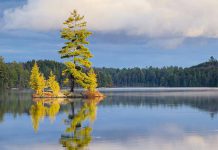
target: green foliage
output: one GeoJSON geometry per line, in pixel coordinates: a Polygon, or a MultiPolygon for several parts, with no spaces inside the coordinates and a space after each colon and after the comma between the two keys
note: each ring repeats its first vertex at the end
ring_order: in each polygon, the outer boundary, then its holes
{"type": "MultiPolygon", "coordinates": [[[[64,22],[65,27],[62,29],[61,33],[61,37],[66,40],[65,45],[59,52],[61,56],[61,58],[65,58],[70,59],[69,61],[65,63],[67,67],[65,71],[64,70],[64,74],[68,76],[68,77],[71,82],[71,91],[73,92],[75,84],[73,83],[76,83],[86,89],[90,89],[90,87],[92,88],[97,86],[95,85],[90,86],[89,84],[95,83],[89,81],[94,79],[90,79],[89,80],[90,75],[86,73],[91,69],[91,63],[89,59],[93,57],[91,53],[87,47],[85,45],[89,44],[88,43],[87,38],[92,34],[86,28],[86,23],[84,20],[84,16],[80,16],[75,9],[71,14],[69,18],[64,22]]],[[[90,77],[94,78],[94,76],[90,77]]]]}
{"type": "Polygon", "coordinates": [[[8,87],[8,83],[9,79],[8,77],[9,77],[8,73],[9,73],[7,66],[4,62],[4,61],[3,57],[0,57],[0,87],[8,87]]]}
{"type": "MultiPolygon", "coordinates": [[[[29,81],[32,68],[33,65],[34,67],[35,60],[26,62],[24,63],[19,63],[15,62],[9,63],[4,63],[4,61],[3,57],[0,57],[0,88],[29,88],[29,81]]],[[[45,78],[48,78],[51,71],[56,75],[57,81],[61,84],[59,85],[63,86],[63,82],[64,80],[62,76],[62,71],[66,68],[64,64],[62,63],[57,62],[48,60],[40,60],[36,62],[38,63],[37,64],[40,69],[40,70],[45,76],[45,78]]]]}
{"type": "Polygon", "coordinates": [[[211,59],[206,62],[200,64],[189,68],[173,67],[153,68],[155,67],[139,68],[125,68],[121,69],[107,68],[96,68],[95,70],[98,76],[98,83],[100,87],[112,87],[110,86],[117,87],[218,87],[218,60],[209,58],[211,59]]]}
{"type": "MultiPolygon", "coordinates": [[[[189,68],[173,67],[153,68],[155,67],[137,68],[125,68],[121,69],[111,68],[93,68],[98,78],[97,82],[99,87],[218,87],[218,60],[214,59],[208,61],[200,64],[189,68]]],[[[0,88],[28,88],[31,71],[33,64],[34,66],[35,61],[29,61],[25,63],[18,63],[14,62],[5,64],[2,57],[0,60],[0,88]]],[[[57,80],[62,88],[64,84],[64,79],[62,75],[62,71],[65,70],[64,72],[69,75],[69,71],[75,71],[73,74],[80,79],[76,82],[82,81],[83,87],[88,89],[88,84],[90,81],[88,75],[88,71],[86,72],[77,71],[74,64],[69,63],[69,68],[73,68],[70,70],[66,69],[68,65],[54,61],[42,60],[36,62],[39,67],[41,72],[45,75],[45,78],[48,78],[51,71],[53,72],[57,79],[57,80]],[[80,74],[77,76],[75,75],[80,74]]]]}

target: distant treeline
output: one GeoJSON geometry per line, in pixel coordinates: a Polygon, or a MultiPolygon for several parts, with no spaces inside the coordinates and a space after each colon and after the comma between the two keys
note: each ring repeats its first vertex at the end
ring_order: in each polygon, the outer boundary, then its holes
{"type": "MultiPolygon", "coordinates": [[[[28,88],[29,86],[29,80],[31,72],[32,67],[35,61],[36,60],[26,62],[24,63],[10,62],[12,63],[5,63],[3,57],[0,57],[0,87],[7,88],[28,88]]],[[[63,82],[62,71],[64,68],[65,67],[63,63],[47,60],[41,60],[37,61],[37,63],[40,68],[40,70],[44,75],[47,79],[51,70],[56,76],[58,81],[62,84],[63,82]]]]}
{"type": "MultiPolygon", "coordinates": [[[[95,68],[95,72],[97,73],[99,87],[218,87],[218,61],[212,57],[208,61],[195,66],[189,68],[173,67],[153,68],[155,67],[137,68],[125,68],[121,69],[109,68],[95,68]]],[[[5,63],[3,58],[1,56],[0,61],[0,87],[9,88],[28,88],[28,83],[31,69],[35,60],[22,63],[13,62],[9,63],[5,63]]],[[[62,75],[62,71],[66,66],[62,63],[49,60],[39,60],[37,62],[40,70],[44,75],[47,78],[51,70],[56,76],[58,81],[62,87],[64,86],[63,82],[64,78],[62,75]]]]}

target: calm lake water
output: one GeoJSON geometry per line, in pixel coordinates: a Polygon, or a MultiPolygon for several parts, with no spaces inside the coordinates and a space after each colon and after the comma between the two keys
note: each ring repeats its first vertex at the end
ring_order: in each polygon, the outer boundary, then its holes
{"type": "Polygon", "coordinates": [[[92,99],[88,100],[76,99],[58,99],[54,101],[48,99],[44,100],[36,99],[32,100],[30,91],[5,91],[0,93],[0,150],[81,150],[85,149],[92,150],[159,150],[217,150],[218,146],[218,89],[186,89],[142,88],[133,89],[101,89],[108,96],[104,99],[92,99]]]}

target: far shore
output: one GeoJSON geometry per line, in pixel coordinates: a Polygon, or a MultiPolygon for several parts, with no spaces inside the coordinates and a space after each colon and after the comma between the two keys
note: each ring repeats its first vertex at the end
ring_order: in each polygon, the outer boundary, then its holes
{"type": "MultiPolygon", "coordinates": [[[[114,91],[130,91],[135,92],[133,91],[155,92],[155,91],[158,92],[164,91],[165,92],[173,92],[173,91],[177,92],[182,91],[218,91],[218,87],[110,87],[112,88],[105,87],[101,87],[96,89],[101,92],[114,91]]],[[[33,91],[30,89],[22,89],[16,88],[12,88],[8,90],[20,90],[33,91]]],[[[76,88],[75,91],[75,93],[79,93],[83,91],[84,90],[80,88],[76,88]]],[[[65,88],[61,89],[62,91],[65,90],[70,90],[68,89],[65,88]]]]}

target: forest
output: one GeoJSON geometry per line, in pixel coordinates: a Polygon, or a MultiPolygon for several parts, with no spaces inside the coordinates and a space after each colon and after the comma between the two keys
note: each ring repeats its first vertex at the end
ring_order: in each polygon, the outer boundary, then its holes
{"type": "MultiPolygon", "coordinates": [[[[191,67],[185,68],[174,66],[165,67],[159,68],[155,67],[133,68],[94,68],[97,75],[98,83],[98,87],[218,87],[218,62],[215,58],[211,57],[208,61],[191,67]]],[[[13,62],[8,63],[4,62],[4,58],[0,56],[0,85],[1,89],[6,88],[29,88],[29,80],[32,66],[35,62],[35,60],[24,62],[23,63],[13,62]]],[[[64,80],[61,72],[65,69],[65,65],[63,63],[50,60],[37,60],[37,63],[41,71],[47,79],[51,71],[55,74],[58,81],[61,87],[66,87],[69,86],[64,84],[64,80]]]]}

